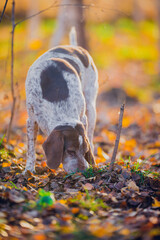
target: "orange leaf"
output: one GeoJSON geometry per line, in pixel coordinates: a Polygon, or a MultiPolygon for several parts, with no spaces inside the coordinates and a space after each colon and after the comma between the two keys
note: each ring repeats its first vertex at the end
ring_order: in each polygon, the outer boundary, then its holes
{"type": "Polygon", "coordinates": [[[126,236],[130,234],[130,231],[126,228],[125,228],[121,230],[120,233],[122,235],[126,236]]]}
{"type": "Polygon", "coordinates": [[[124,145],[124,150],[128,151],[132,151],[133,149],[136,145],[137,144],[135,139],[129,139],[131,140],[127,140],[124,145]]]}
{"type": "Polygon", "coordinates": [[[133,120],[131,116],[124,116],[123,118],[123,122],[122,123],[123,127],[128,127],[133,121],[133,120]]]}
{"type": "Polygon", "coordinates": [[[68,201],[62,199],[58,201],[59,203],[64,204],[68,201]]]}
{"type": "Polygon", "coordinates": [[[61,163],[59,167],[59,168],[63,168],[63,164],[61,163]]]}
{"type": "Polygon", "coordinates": [[[23,151],[23,150],[17,147],[15,147],[14,150],[16,153],[22,153],[23,151]]]}
{"type": "Polygon", "coordinates": [[[33,239],[36,240],[46,240],[47,239],[45,235],[43,234],[37,234],[33,236],[33,239]]]}
{"type": "Polygon", "coordinates": [[[56,173],[56,170],[54,169],[50,169],[50,170],[52,173],[56,173]]]}
{"type": "Polygon", "coordinates": [[[39,134],[38,136],[37,134],[37,140],[39,143],[43,143],[44,141],[44,140],[43,136],[39,134]]]}
{"type": "Polygon", "coordinates": [[[101,147],[98,147],[97,150],[97,155],[102,158],[104,159],[100,162],[104,162],[104,160],[108,160],[109,158],[109,156],[103,151],[101,147]]]}
{"type": "Polygon", "coordinates": [[[63,215],[62,218],[63,221],[68,221],[72,219],[72,216],[68,214],[69,215],[65,214],[67,215],[63,215]]]}
{"type": "Polygon", "coordinates": [[[153,202],[152,207],[158,208],[159,206],[160,208],[160,201],[158,201],[155,197],[154,199],[154,204],[153,202]]]}
{"type": "Polygon", "coordinates": [[[18,144],[19,147],[24,148],[25,144],[21,142],[18,144]]]}
{"type": "Polygon", "coordinates": [[[34,39],[34,41],[33,39],[31,43],[30,41],[29,48],[32,50],[38,50],[40,47],[41,49],[42,43],[39,39],[34,39]]]}
{"type": "Polygon", "coordinates": [[[11,166],[11,163],[9,162],[3,162],[2,165],[2,167],[7,167],[11,166]]]}
{"type": "Polygon", "coordinates": [[[41,165],[44,169],[47,165],[45,161],[42,161],[41,164],[41,165]]]}
{"type": "Polygon", "coordinates": [[[106,135],[110,142],[111,140],[112,142],[115,141],[116,137],[116,134],[113,132],[106,130],[108,129],[103,129],[102,132],[103,135],[106,135]]]}
{"type": "Polygon", "coordinates": [[[79,212],[81,210],[79,208],[73,207],[75,208],[71,208],[73,209],[71,210],[73,214],[75,214],[79,212]]]}

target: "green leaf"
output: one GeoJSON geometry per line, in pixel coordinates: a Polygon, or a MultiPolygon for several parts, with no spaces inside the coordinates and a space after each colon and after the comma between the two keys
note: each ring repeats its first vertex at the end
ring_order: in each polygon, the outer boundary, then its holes
{"type": "Polygon", "coordinates": [[[5,135],[6,134],[4,134],[1,139],[0,142],[0,147],[2,145],[5,135]]]}

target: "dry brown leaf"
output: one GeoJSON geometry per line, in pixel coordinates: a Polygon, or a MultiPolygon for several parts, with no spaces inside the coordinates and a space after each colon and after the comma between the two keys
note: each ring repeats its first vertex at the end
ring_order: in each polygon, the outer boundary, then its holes
{"type": "Polygon", "coordinates": [[[139,188],[134,181],[128,181],[127,184],[128,189],[135,190],[133,191],[139,192],[139,188]]]}
{"type": "Polygon", "coordinates": [[[94,187],[92,184],[88,183],[85,183],[87,184],[83,185],[83,187],[86,191],[87,188],[87,190],[91,190],[95,188],[94,187]]]}

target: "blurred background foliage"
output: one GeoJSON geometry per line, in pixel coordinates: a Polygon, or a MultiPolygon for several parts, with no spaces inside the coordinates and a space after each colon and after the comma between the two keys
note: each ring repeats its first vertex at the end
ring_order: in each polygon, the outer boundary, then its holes
{"type": "MultiPolygon", "coordinates": [[[[82,21],[85,21],[85,27],[86,39],[89,50],[97,66],[99,72],[100,94],[111,89],[123,89],[128,96],[135,98],[142,103],[147,103],[160,96],[159,65],[159,27],[158,0],[101,0],[95,1],[91,0],[87,0],[83,2],[83,17],[82,21]]],[[[34,14],[49,7],[46,11],[17,25],[15,31],[15,41],[14,50],[15,56],[14,65],[14,77],[16,84],[16,90],[18,98],[17,110],[19,107],[21,114],[16,121],[19,125],[24,125],[26,120],[25,103],[25,90],[24,88],[25,80],[29,67],[35,60],[39,56],[51,47],[51,39],[56,29],[57,23],[57,18],[61,1],[44,0],[16,0],[15,13],[16,21],[20,21],[26,17],[34,14]]],[[[0,115],[1,121],[5,124],[1,124],[0,129],[6,129],[10,113],[9,111],[11,102],[10,89],[10,65],[11,33],[11,15],[12,1],[8,1],[7,8],[0,27],[0,107],[1,111],[0,115]]],[[[61,44],[69,44],[68,33],[67,32],[62,40],[61,44]]],[[[2,11],[5,0],[0,3],[1,12],[2,11]]],[[[66,15],[71,13],[66,10],[66,15]]]]}

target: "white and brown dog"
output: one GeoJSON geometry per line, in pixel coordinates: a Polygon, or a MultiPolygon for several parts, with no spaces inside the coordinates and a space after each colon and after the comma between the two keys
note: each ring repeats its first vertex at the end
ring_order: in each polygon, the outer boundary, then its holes
{"type": "Polygon", "coordinates": [[[88,168],[89,164],[94,165],[95,163],[93,153],[93,136],[96,119],[96,101],[98,86],[98,74],[94,63],[88,52],[81,47],[68,45],[56,47],[46,52],[35,61],[28,71],[26,82],[26,101],[28,114],[27,127],[28,146],[26,167],[24,173],[29,169],[32,173],[35,169],[35,143],[38,127],[48,136],[47,140],[43,143],[43,147],[47,160],[47,165],[52,169],[57,169],[62,162],[65,172],[74,172],[78,170],[82,171],[88,168]]]}

